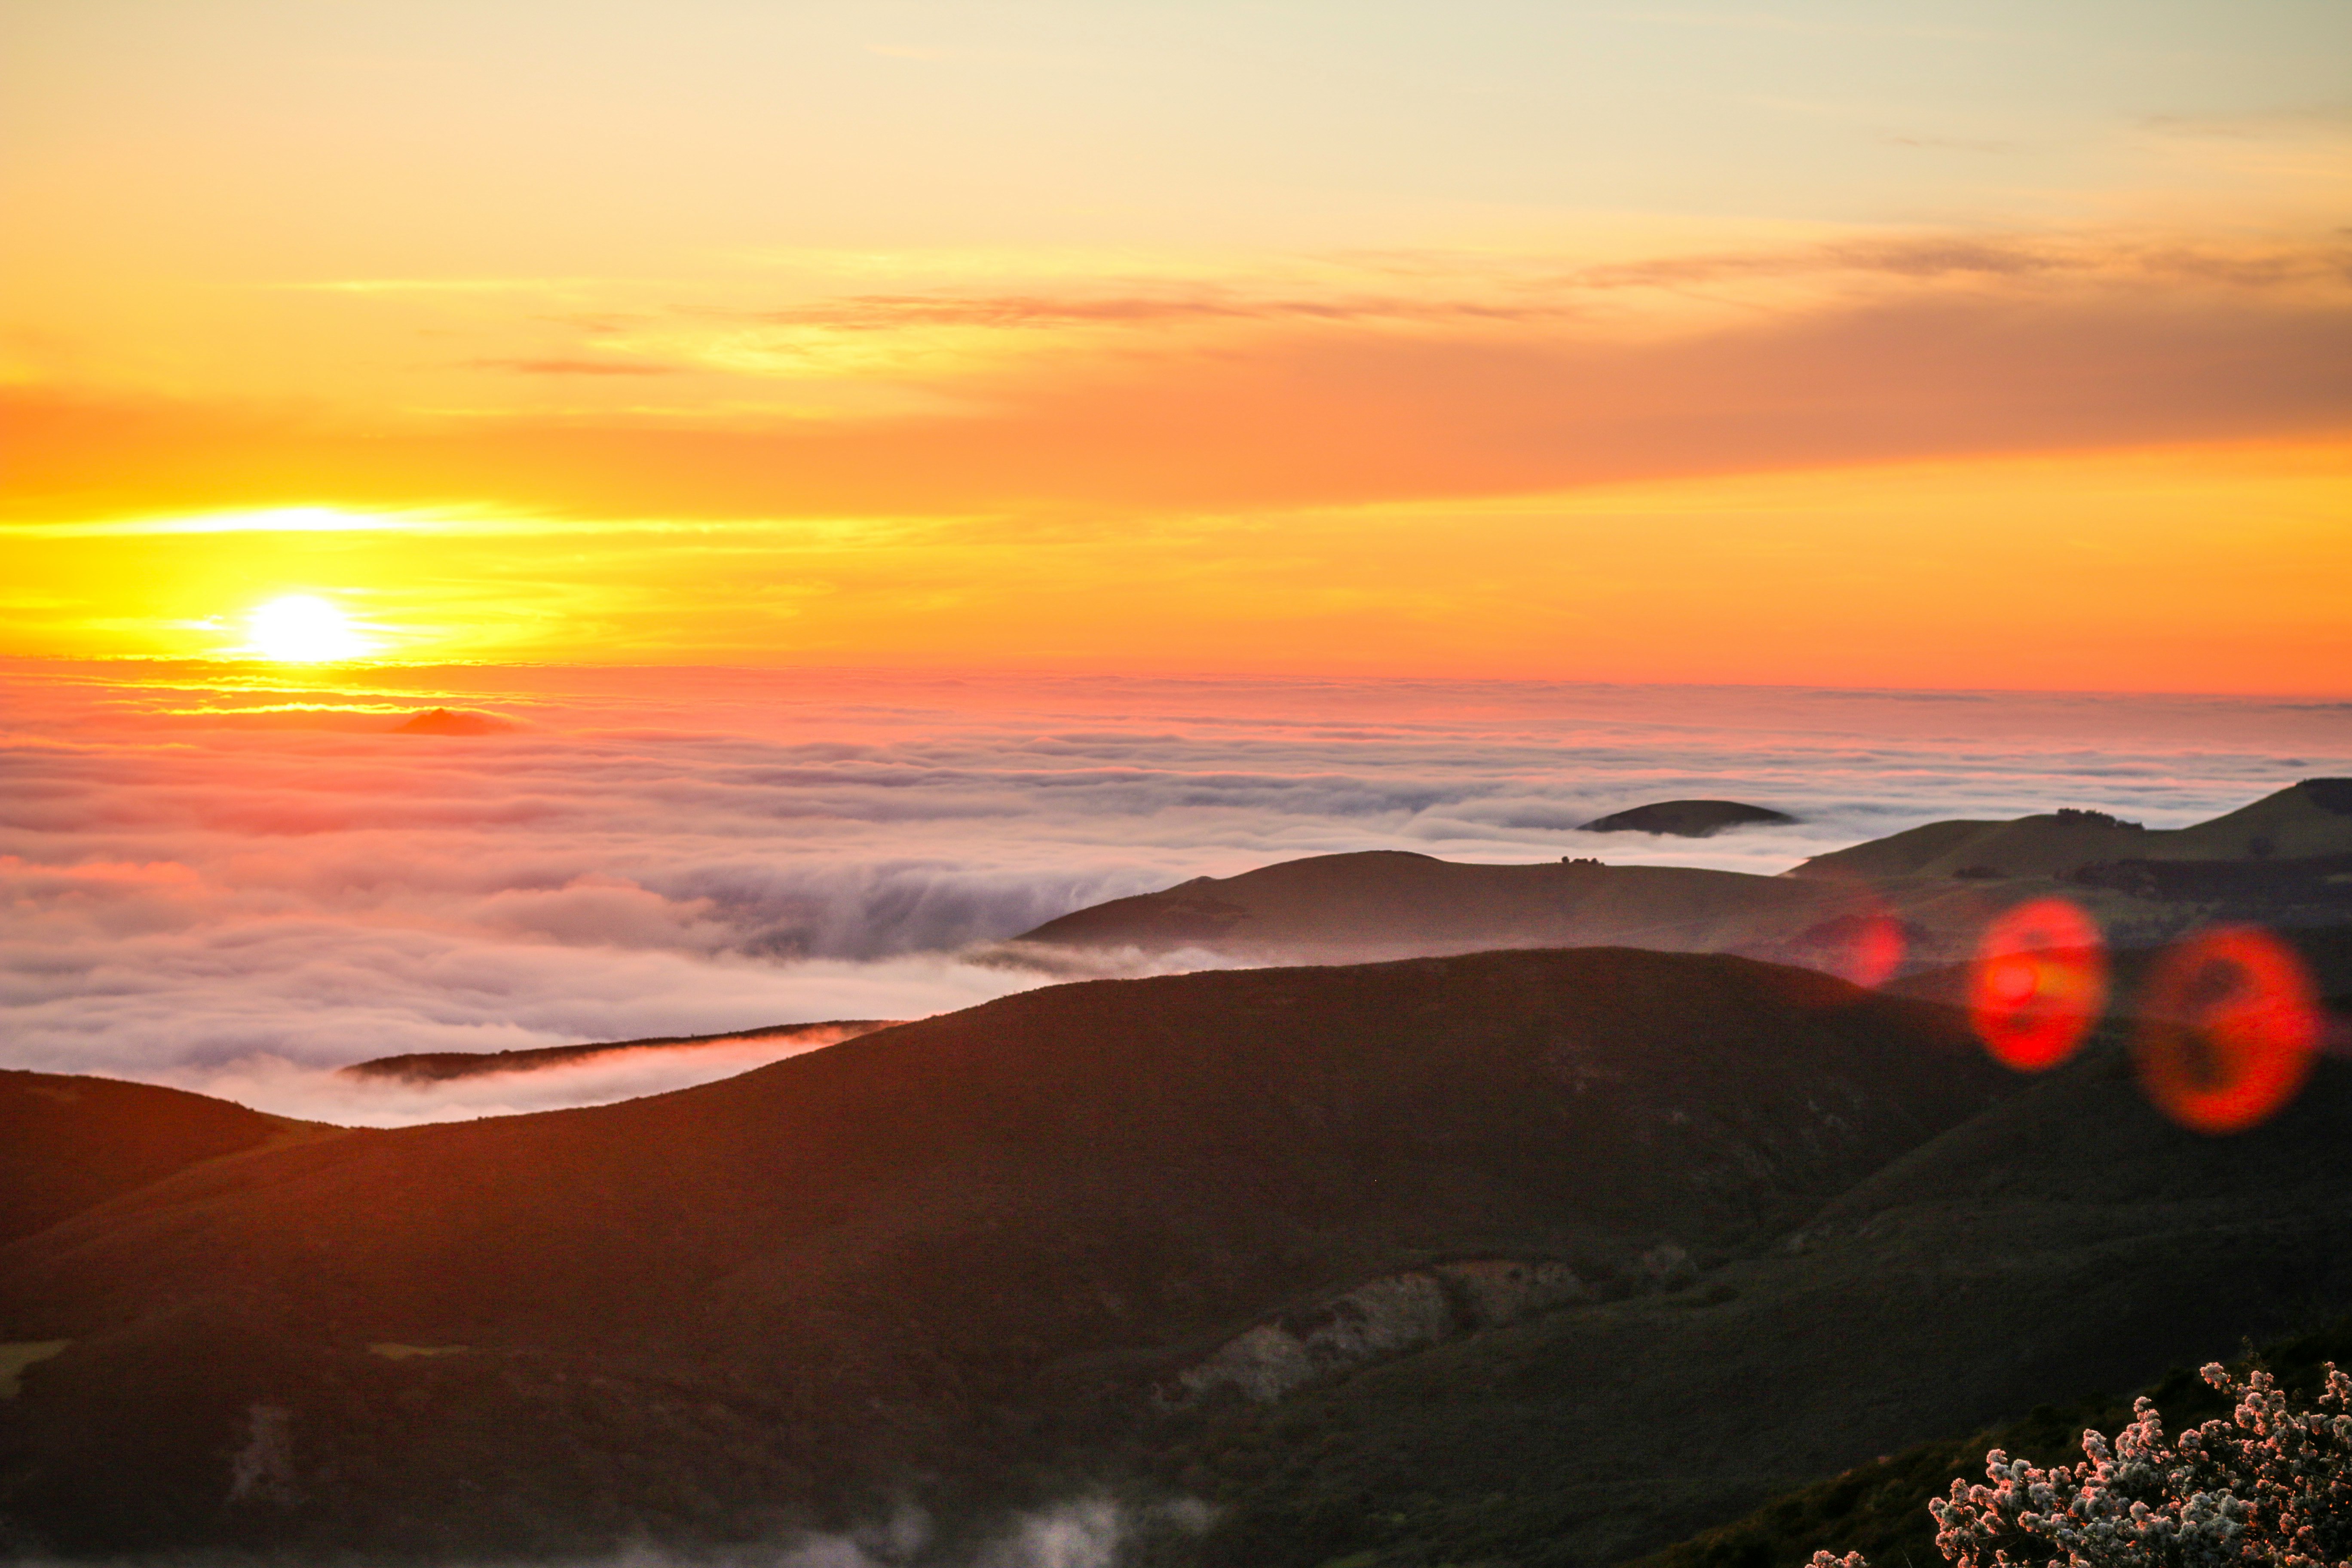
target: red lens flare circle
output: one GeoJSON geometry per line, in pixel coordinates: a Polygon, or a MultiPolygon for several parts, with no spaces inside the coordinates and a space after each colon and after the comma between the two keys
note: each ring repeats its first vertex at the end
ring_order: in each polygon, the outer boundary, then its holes
{"type": "Polygon", "coordinates": [[[1969,975],[1968,1005],[1972,1028],[1992,1057],[2018,1071],[2039,1072],[2057,1066],[2074,1052],[2104,1010],[2108,994],[2108,964],[2104,940],[2095,923],[2075,905],[2063,899],[2042,899],[2003,911],[1985,931],[1969,975]]]}
{"type": "Polygon", "coordinates": [[[2308,1077],[2320,1042],[2322,1022],[2315,992],[2301,961],[2292,949],[2259,928],[2239,927],[2209,931],[2170,949],[2160,960],[2143,1005],[2146,1016],[2136,1048],[2140,1082],[2151,1100],[2172,1120],[2195,1131],[2218,1135],[2243,1131],[2266,1120],[2292,1100],[2308,1077]]]}
{"type": "Polygon", "coordinates": [[[1909,944],[1903,924],[1891,915],[1881,910],[1861,918],[1839,970],[1843,978],[1861,987],[1874,990],[1895,975],[1906,958],[1909,944]]]}

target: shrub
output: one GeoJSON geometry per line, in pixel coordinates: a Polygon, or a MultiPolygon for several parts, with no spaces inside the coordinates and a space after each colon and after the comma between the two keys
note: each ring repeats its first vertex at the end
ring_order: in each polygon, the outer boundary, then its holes
{"type": "Polygon", "coordinates": [[[2119,818],[2106,812],[2084,808],[2059,808],[2054,814],[2058,820],[2070,825],[2107,826],[2138,830],[2144,830],[2144,824],[2119,818]]]}
{"type": "MultiPolygon", "coordinates": [[[[2352,1380],[2330,1363],[2314,1410],[2295,1410],[2267,1372],[2254,1371],[2242,1383],[2216,1363],[2201,1369],[2204,1381],[2237,1403],[2230,1419],[2209,1421],[2168,1442],[2153,1400],[2138,1398],[2133,1421],[2110,1444],[2095,1429],[2084,1432],[2084,1463],[2040,1468],[1995,1448],[1987,1454],[1987,1486],[1953,1482],[1948,1498],[1931,1501],[1938,1551],[1959,1568],[2064,1563],[2074,1568],[2200,1568],[2210,1564],[2270,1563],[2287,1568],[2340,1568],[2352,1563],[2352,1380]]],[[[1863,1554],[1816,1552],[1813,1568],[1867,1568],[1863,1554]]]]}

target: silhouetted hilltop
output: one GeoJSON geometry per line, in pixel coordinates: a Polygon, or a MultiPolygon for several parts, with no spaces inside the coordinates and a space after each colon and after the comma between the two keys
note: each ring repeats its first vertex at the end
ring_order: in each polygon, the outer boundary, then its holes
{"type": "Polygon", "coordinates": [[[2100,863],[2121,861],[2277,861],[2352,854],[2352,779],[2315,779],[2301,782],[2222,816],[2178,830],[2153,830],[2096,811],[2075,810],[2032,816],[2004,822],[1955,821],[1932,824],[1809,859],[1785,875],[1791,877],[2066,877],[2100,863]]]}
{"type": "Polygon", "coordinates": [[[1759,925],[1800,926],[1846,912],[1853,906],[1843,891],[1775,879],[1689,868],[1610,867],[1592,862],[1550,862],[1520,866],[1461,864],[1402,851],[1370,851],[1292,860],[1224,879],[1201,878],[1160,893],[1117,900],[1066,915],[1027,932],[1019,941],[1056,945],[1165,949],[1196,945],[1236,952],[1377,957],[1431,951],[1629,943],[1674,951],[1727,946],[1755,937],[1759,925]]]}
{"type": "Polygon", "coordinates": [[[1744,826],[1793,824],[1800,819],[1779,811],[1732,801],[1701,799],[1654,803],[1609,815],[1580,825],[1580,831],[1603,833],[1627,831],[1689,837],[1705,837],[1744,826]]]}
{"type": "Polygon", "coordinates": [[[72,1342],[26,1373],[23,1397],[0,1408],[0,1511],[53,1546],[80,1550],[227,1543],[559,1551],[650,1532],[686,1539],[827,1519],[908,1476],[993,1477],[1095,1424],[1139,1434],[1226,1385],[1197,1368],[1247,1369],[1246,1330],[1316,1302],[1371,1303],[1398,1352],[1566,1300],[1601,1301],[1651,1289],[1771,1236],[2010,1088],[1938,1009],[1738,959],[1604,951],[1495,953],[1352,968],[1231,972],[1057,986],[866,1036],[719,1083],[614,1106],[344,1136],[186,1170],[0,1250],[0,1323],[10,1340],[72,1342]]]}
{"type": "Polygon", "coordinates": [[[2091,811],[2065,811],[2004,823],[1937,823],[1811,859],[1778,877],[1660,866],[1605,866],[1589,859],[1528,865],[1466,865],[1395,850],[1316,857],[1091,906],[1034,928],[1018,944],[1164,952],[1192,947],[1258,961],[1337,963],[1507,947],[1623,945],[1674,952],[1730,952],[1851,974],[1869,932],[1893,931],[1902,968],[1966,961],[1988,921],[2004,906],[2058,892],[2084,905],[2116,942],[2152,943],[2218,918],[2308,925],[2341,921],[2352,910],[2352,782],[2315,779],[2194,828],[2158,832],[2091,811]]]}
{"type": "Polygon", "coordinates": [[[477,736],[507,731],[516,728],[511,722],[493,715],[468,710],[454,710],[438,707],[417,712],[393,728],[393,732],[459,736],[477,736]]]}
{"type": "Polygon", "coordinates": [[[370,1059],[339,1069],[345,1076],[415,1083],[442,1081],[497,1073],[525,1072],[572,1065],[624,1053],[691,1051],[699,1047],[772,1041],[803,1041],[813,1044],[830,1044],[893,1025],[891,1020],[832,1020],[697,1036],[654,1037],[624,1041],[475,1053],[452,1052],[414,1053],[370,1059]]]}
{"type": "MultiPolygon", "coordinates": [[[[1764,876],[1688,868],[1602,865],[1593,860],[1497,866],[1454,863],[1407,852],[1375,851],[1287,861],[1225,879],[1201,878],[1159,893],[1108,901],[1045,923],[1013,944],[1156,952],[1197,948],[1263,962],[1343,963],[1507,947],[1634,946],[1664,952],[1727,952],[1850,973],[1872,923],[1883,918],[1900,932],[1904,960],[1912,964],[1958,962],[1969,953],[1986,921],[2003,905],[2046,889],[2028,885],[2000,888],[1948,878],[1880,884],[1764,876]]],[[[2194,916],[2122,890],[2071,887],[2067,889],[2116,926],[2168,933],[2194,916]]]]}

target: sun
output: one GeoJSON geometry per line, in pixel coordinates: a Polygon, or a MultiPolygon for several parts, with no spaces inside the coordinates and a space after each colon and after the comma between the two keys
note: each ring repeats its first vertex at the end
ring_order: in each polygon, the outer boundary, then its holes
{"type": "Polygon", "coordinates": [[[316,596],[297,595],[279,597],[256,608],[249,616],[250,648],[267,658],[288,662],[320,662],[355,657],[370,651],[372,645],[356,633],[338,606],[316,596]]]}

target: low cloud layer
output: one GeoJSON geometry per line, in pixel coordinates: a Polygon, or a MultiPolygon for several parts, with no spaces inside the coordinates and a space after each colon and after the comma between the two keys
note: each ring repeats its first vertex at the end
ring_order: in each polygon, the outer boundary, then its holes
{"type": "Polygon", "coordinates": [[[751,1054],[428,1089],[353,1086],[331,1069],[376,1056],[706,1034],[822,1018],[925,1016],[1062,977],[983,961],[989,945],[1083,905],[1309,854],[1389,847],[1483,862],[1578,857],[1777,872],[1806,856],[1935,818],[2093,805],[2167,827],[2205,818],[2308,774],[2352,772],[2340,707],[2325,703],[1485,684],[941,679],[728,670],[418,670],[371,691],[263,689],[227,668],[41,665],[7,671],[13,723],[0,756],[0,1002],[8,1011],[5,1065],[167,1081],[295,1114],[375,1124],[622,1098],[754,1066],[751,1054]],[[1732,797],[1794,812],[1803,822],[1696,841],[1578,833],[1576,824],[1645,800],[1732,797]],[[473,736],[394,733],[403,713],[436,705],[499,714],[516,727],[473,736]]]}

